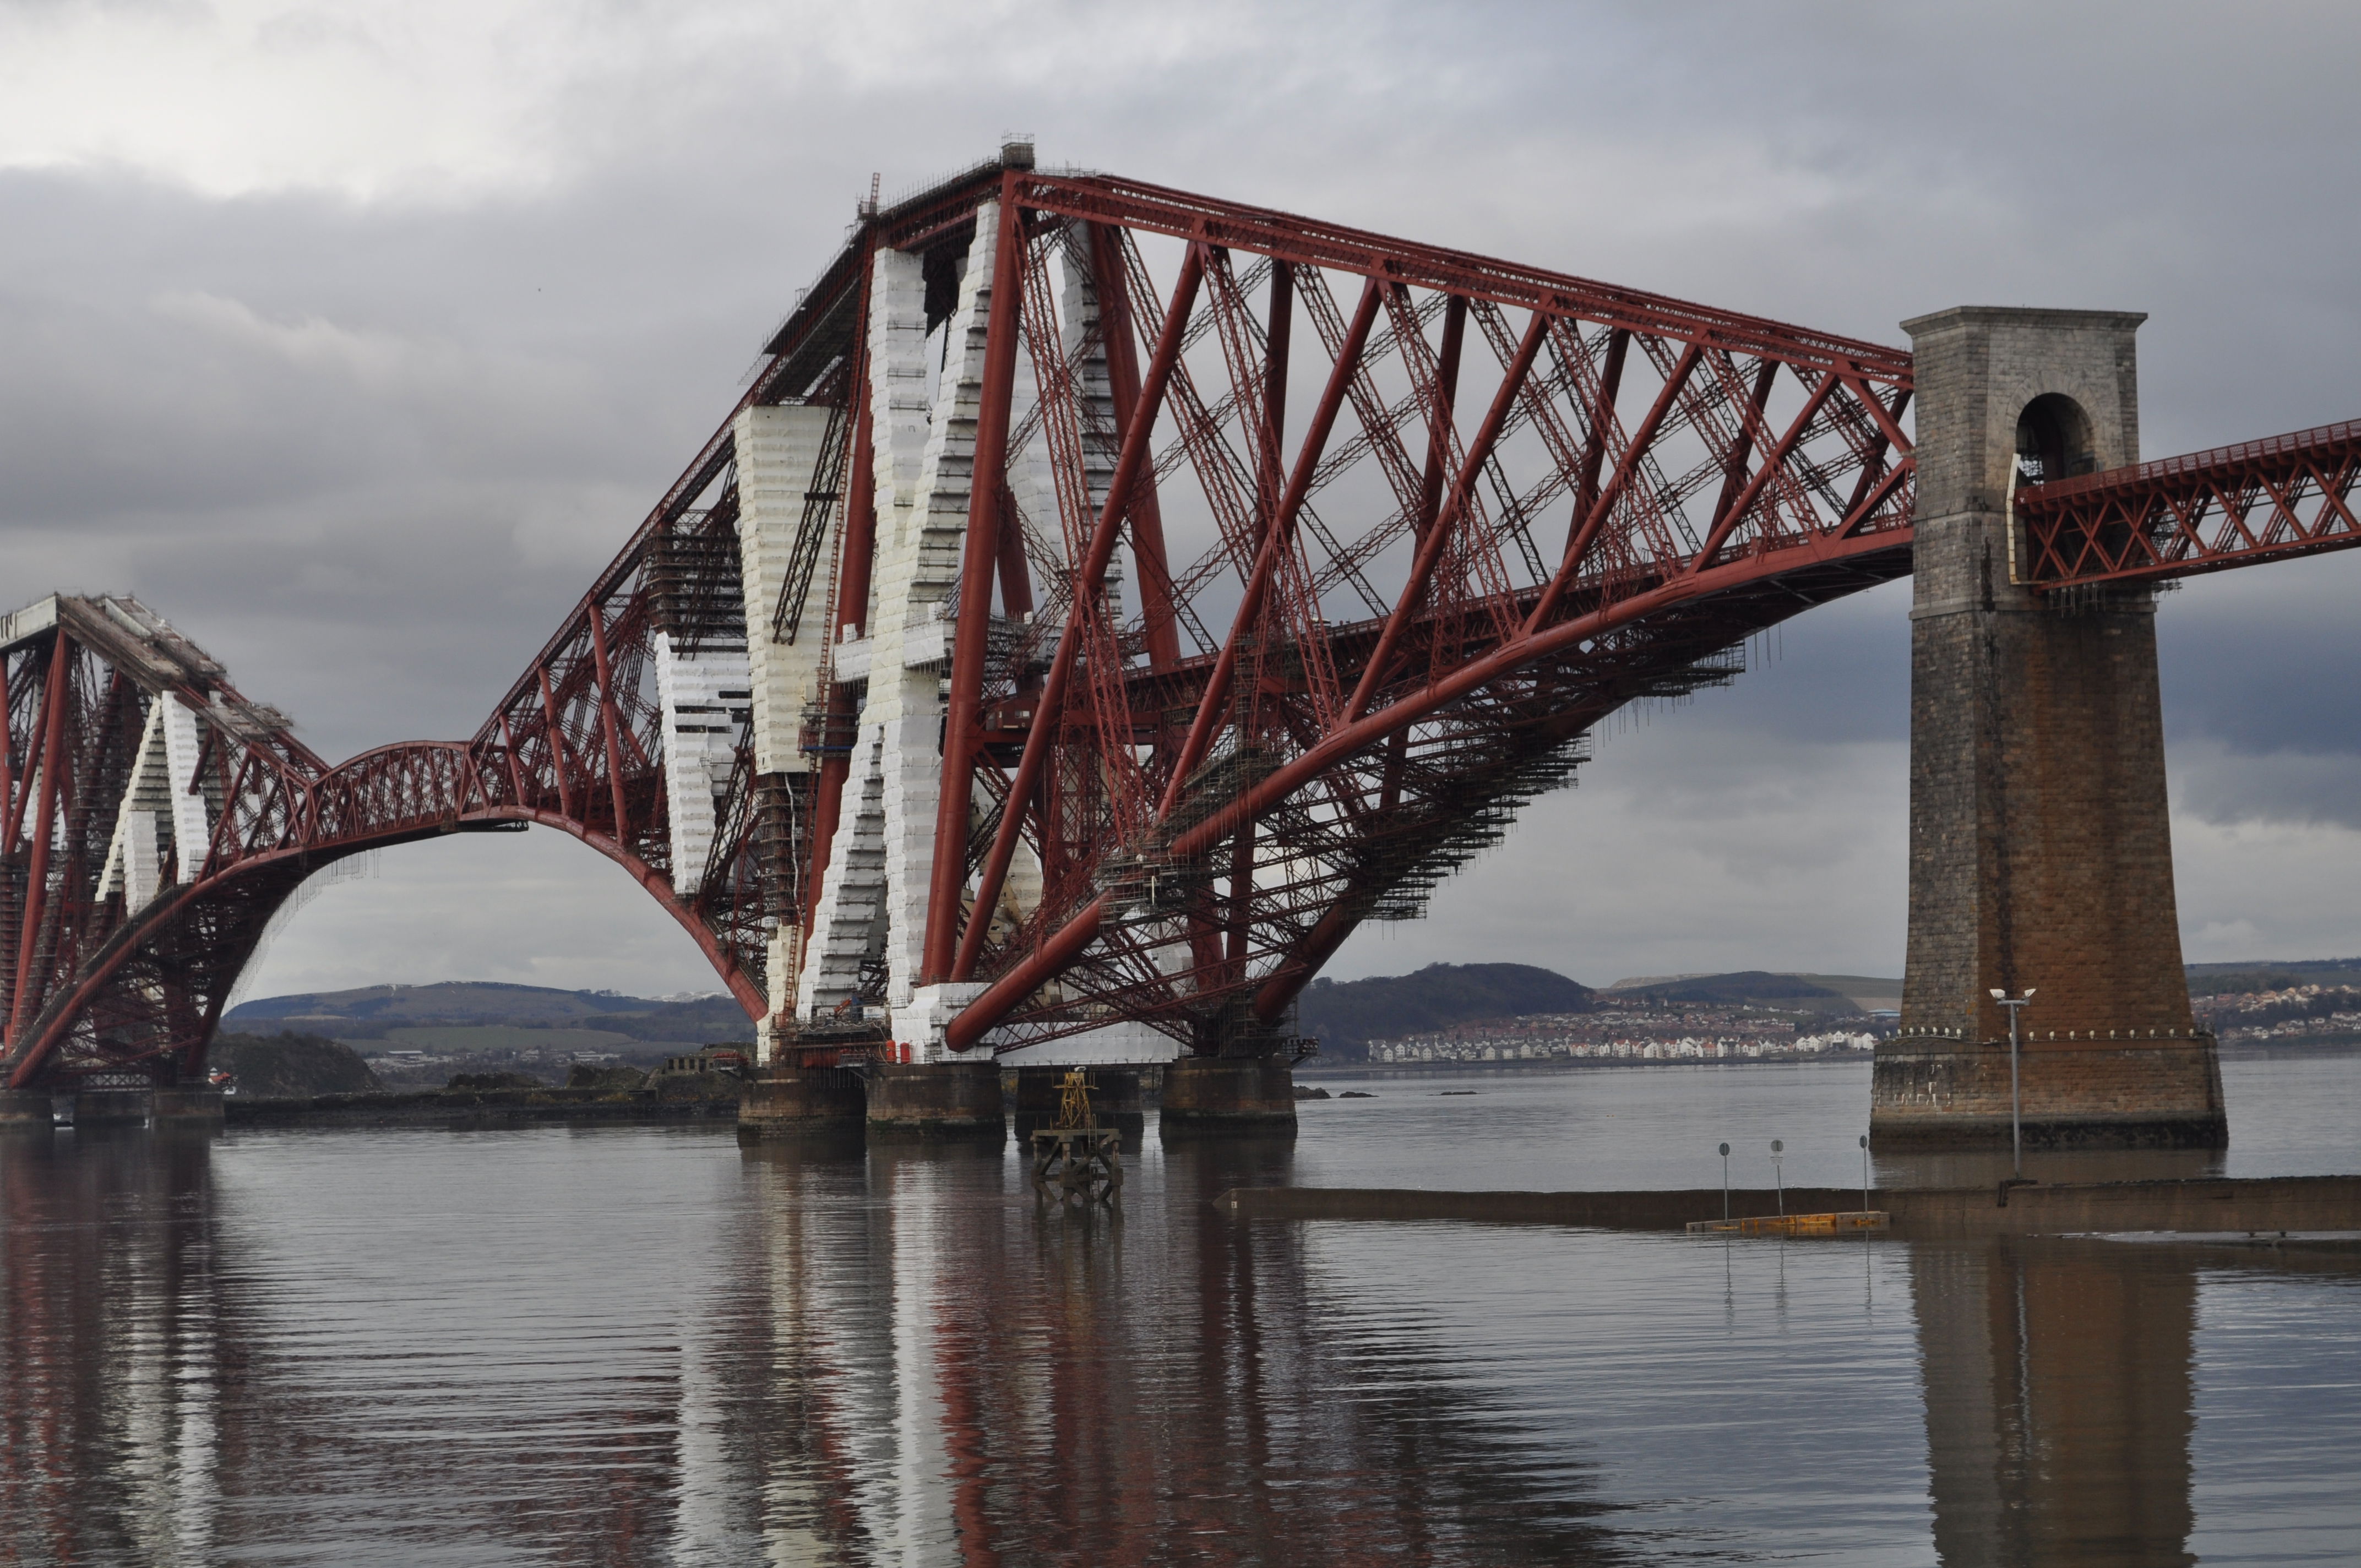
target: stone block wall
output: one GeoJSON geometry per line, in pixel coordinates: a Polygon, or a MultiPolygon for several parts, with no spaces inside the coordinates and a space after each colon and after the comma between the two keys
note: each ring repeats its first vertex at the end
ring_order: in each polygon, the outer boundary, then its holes
{"type": "Polygon", "coordinates": [[[2138,461],[2134,313],[1960,308],[1907,323],[1916,354],[1918,488],[1913,620],[1909,944],[1901,1035],[1880,1048],[1872,1124],[1881,1142],[1986,1141],[1995,1119],[2006,1138],[2008,1017],[1988,992],[2037,993],[2024,1012],[2023,1094],[2064,1141],[2220,1141],[2220,1093],[2211,1039],[2195,1030],[2181,966],[2168,821],[2152,598],[2141,589],[2062,609],[2017,586],[2009,496],[2015,483],[2019,419],[2037,397],[2071,400],[2082,464],[2103,469],[2138,461]]]}

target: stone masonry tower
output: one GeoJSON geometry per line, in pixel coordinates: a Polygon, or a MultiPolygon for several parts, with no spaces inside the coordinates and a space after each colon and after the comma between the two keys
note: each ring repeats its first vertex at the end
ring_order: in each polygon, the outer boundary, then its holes
{"type": "Polygon", "coordinates": [[[2152,595],[2144,587],[2060,604],[2015,586],[2020,548],[2008,506],[2015,485],[2137,462],[2136,313],[1960,307],[1905,323],[1916,350],[1918,442],[1913,628],[1909,938],[1901,1033],[1877,1050],[1872,1133],[1883,1148],[2007,1146],[2010,1123],[2009,1021],[1989,992],[2037,992],[2023,1013],[2022,1106],[2029,1146],[2221,1146],[2226,1133],[2214,1041],[2194,1026],[2180,959],[2168,821],[2152,595]]]}

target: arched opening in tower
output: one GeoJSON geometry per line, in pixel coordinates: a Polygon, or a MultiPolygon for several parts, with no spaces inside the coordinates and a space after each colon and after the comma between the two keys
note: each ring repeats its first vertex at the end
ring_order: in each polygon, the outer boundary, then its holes
{"type": "Polygon", "coordinates": [[[2091,419],[2073,400],[2061,394],[2046,393],[2031,400],[2019,414],[2015,435],[2015,485],[2045,483],[2096,471],[2091,419]]]}

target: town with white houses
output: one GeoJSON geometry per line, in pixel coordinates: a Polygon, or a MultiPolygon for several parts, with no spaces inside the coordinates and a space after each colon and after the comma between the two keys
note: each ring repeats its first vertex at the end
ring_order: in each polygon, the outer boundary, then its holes
{"type": "Polygon", "coordinates": [[[1440,1030],[1368,1042],[1371,1061],[1392,1064],[1536,1060],[1694,1061],[1797,1058],[1870,1053],[1875,1045],[1876,1018],[1836,1024],[1824,1014],[1775,1012],[1753,1007],[1711,1007],[1674,1010],[1603,1010],[1592,1013],[1540,1014],[1466,1023],[1440,1030]]]}

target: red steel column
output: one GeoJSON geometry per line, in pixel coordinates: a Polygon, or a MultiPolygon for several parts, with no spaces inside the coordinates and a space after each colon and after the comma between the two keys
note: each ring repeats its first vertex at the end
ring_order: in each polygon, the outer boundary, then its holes
{"type": "Polygon", "coordinates": [[[1422,486],[1421,507],[1412,537],[1422,542],[1439,513],[1449,453],[1448,439],[1453,422],[1467,311],[1467,298],[1455,294],[1449,297],[1438,367],[1434,405],[1430,411],[1430,443],[1422,486]]]}
{"type": "Polygon", "coordinates": [[[514,793],[514,804],[521,806],[531,805],[533,801],[525,787],[517,755],[517,749],[508,715],[504,710],[499,717],[503,752],[510,781],[514,793]]]}
{"type": "MultiPolygon", "coordinates": [[[[1118,442],[1126,442],[1144,399],[1120,230],[1103,223],[1091,225],[1092,258],[1118,442]]],[[[1145,641],[1152,670],[1165,670],[1179,662],[1180,649],[1170,572],[1153,467],[1137,477],[1128,501],[1134,555],[1139,570],[1145,641]]],[[[1184,290],[1176,284],[1173,307],[1185,318],[1194,299],[1194,282],[1184,290]]],[[[1193,245],[1184,264],[1184,278],[1198,277],[1202,258],[1193,245]]]]}
{"type": "Polygon", "coordinates": [[[1616,404],[1631,335],[1629,329],[1618,327],[1610,332],[1596,398],[1588,411],[1588,422],[1575,503],[1569,521],[1568,548],[1573,548],[1598,499],[1609,431],[1614,422],[1616,404]]]}
{"type": "Polygon", "coordinates": [[[542,694],[551,764],[559,794],[561,810],[568,819],[577,819],[569,775],[570,762],[547,668],[544,663],[536,670],[542,694]]]}
{"type": "Polygon", "coordinates": [[[68,670],[72,655],[72,644],[61,626],[56,634],[44,691],[42,758],[39,766],[40,798],[38,819],[34,823],[25,908],[21,924],[14,988],[12,992],[8,1032],[11,1042],[26,1020],[26,997],[46,902],[46,880],[54,829],[68,670]]]}
{"type": "Polygon", "coordinates": [[[1031,613],[1035,608],[1021,529],[1005,521],[1016,516],[1013,493],[1004,485],[1000,512],[1005,523],[999,531],[996,563],[1003,614],[1013,620],[1031,613]]]}
{"type": "Polygon", "coordinates": [[[920,981],[940,981],[952,970],[960,933],[976,738],[991,619],[992,576],[997,560],[1013,385],[1018,345],[1025,240],[1015,175],[1004,177],[982,389],[971,482],[971,502],[963,555],[950,695],[944,734],[940,787],[920,981]]]}
{"type": "Polygon", "coordinates": [[[599,706],[609,778],[610,795],[614,817],[613,835],[619,843],[626,842],[628,823],[621,775],[621,759],[609,664],[604,636],[603,615],[599,605],[589,605],[588,611],[599,696],[599,706]]]}
{"type": "MultiPolygon", "coordinates": [[[[1294,272],[1289,262],[1274,261],[1271,271],[1264,387],[1264,400],[1257,496],[1266,540],[1279,529],[1284,472],[1282,456],[1294,272]]],[[[1253,823],[1243,824],[1232,843],[1229,905],[1224,950],[1224,980],[1243,975],[1247,961],[1255,868],[1253,823]]]]}
{"type": "MultiPolygon", "coordinates": [[[[1202,276],[1202,251],[1192,245],[1184,261],[1141,399],[1135,405],[1103,509],[1076,584],[1102,587],[1135,485],[1148,470],[1148,447],[1202,276]]],[[[977,909],[986,911],[996,905],[1020,830],[1024,804],[1033,797],[1049,750],[1054,746],[1082,635],[1082,615],[1079,601],[1070,617],[1034,709],[1034,716],[1004,816],[981,874],[977,909]]],[[[951,978],[972,979],[987,921],[975,923],[961,938],[951,978]]]]}

